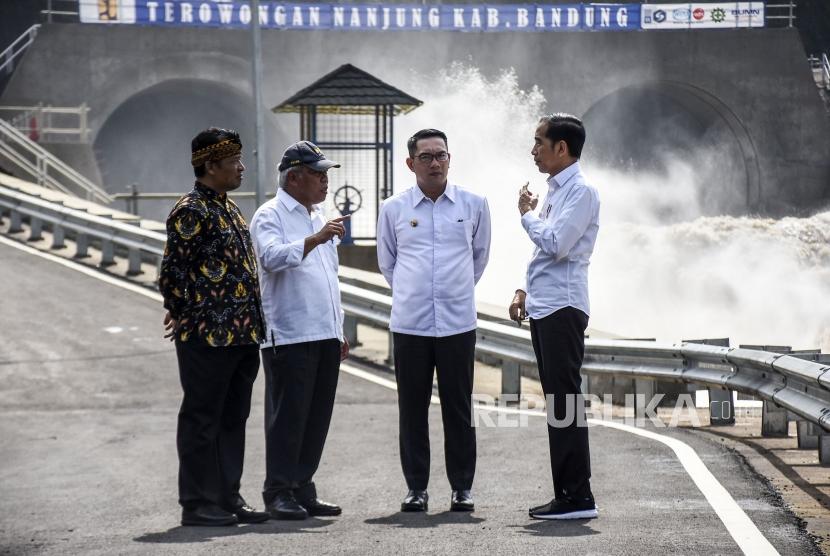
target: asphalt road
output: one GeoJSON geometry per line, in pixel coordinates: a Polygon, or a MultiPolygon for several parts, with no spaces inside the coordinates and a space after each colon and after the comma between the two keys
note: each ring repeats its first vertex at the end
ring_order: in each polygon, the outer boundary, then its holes
{"type": "MultiPolygon", "coordinates": [[[[527,427],[478,429],[478,468],[474,491],[478,511],[472,514],[450,513],[438,407],[431,414],[433,453],[430,511],[427,515],[398,513],[405,488],[398,461],[396,392],[342,372],[333,422],[317,481],[320,497],[343,505],[341,517],[223,528],[181,528],[177,521],[175,428],[180,392],[173,346],[162,339],[162,309],[156,301],[0,244],[0,515],[0,554],[391,554],[440,554],[480,552],[490,554],[741,554],[741,550],[670,449],[652,440],[605,427],[591,427],[593,486],[600,511],[597,521],[539,522],[527,519],[527,507],[545,502],[552,495],[543,420],[531,418],[527,427]]],[[[783,554],[814,554],[813,545],[766,485],[739,458],[706,436],[684,430],[659,430],[689,443],[764,535],[783,554]]],[[[260,488],[264,475],[262,376],[256,381],[242,494],[261,509],[260,488]]]]}

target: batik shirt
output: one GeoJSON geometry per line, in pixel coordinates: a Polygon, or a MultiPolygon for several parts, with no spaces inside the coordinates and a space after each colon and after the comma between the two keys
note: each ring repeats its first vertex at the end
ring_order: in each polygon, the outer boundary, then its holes
{"type": "Polygon", "coordinates": [[[259,344],[265,336],[262,315],[255,254],[245,220],[236,204],[225,195],[217,193],[197,181],[193,190],[178,201],[167,219],[167,241],[160,272],[159,287],[164,300],[164,306],[179,324],[175,339],[182,342],[195,341],[217,347],[238,345],[259,344]]]}

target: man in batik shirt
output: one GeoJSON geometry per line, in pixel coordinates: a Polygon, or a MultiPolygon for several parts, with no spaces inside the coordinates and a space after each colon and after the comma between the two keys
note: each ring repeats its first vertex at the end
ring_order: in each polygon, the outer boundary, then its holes
{"type": "Polygon", "coordinates": [[[265,338],[255,257],[247,225],[239,209],[226,193],[240,187],[244,170],[239,135],[233,131],[209,127],[192,140],[192,164],[196,178],[194,188],[177,202],[167,220],[167,242],[160,272],[159,285],[167,312],[164,321],[170,339],[175,341],[180,377],[184,395],[178,419],[177,442],[179,461],[179,502],[183,508],[181,524],[211,526],[261,522],[268,519],[268,513],[254,511],[239,494],[244,457],[245,425],[249,415],[252,388],[259,366],[259,343],[265,338]]]}

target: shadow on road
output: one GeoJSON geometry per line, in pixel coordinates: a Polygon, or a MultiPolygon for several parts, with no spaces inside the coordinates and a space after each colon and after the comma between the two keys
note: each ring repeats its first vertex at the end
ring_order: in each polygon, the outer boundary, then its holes
{"type": "Polygon", "coordinates": [[[601,533],[588,526],[589,520],[552,520],[548,521],[544,520],[537,521],[521,526],[515,526],[521,528],[521,532],[535,536],[552,537],[575,537],[595,535],[601,533]]]}
{"type": "Polygon", "coordinates": [[[178,526],[162,532],[147,533],[133,539],[134,542],[149,543],[192,543],[209,542],[214,539],[219,538],[253,534],[317,533],[313,530],[328,526],[333,522],[314,518],[300,521],[270,521],[260,524],[245,525],[224,527],[190,527],[178,526]]]}
{"type": "Polygon", "coordinates": [[[388,516],[378,518],[366,519],[364,522],[371,525],[390,525],[401,528],[427,528],[436,527],[449,524],[476,524],[486,521],[467,512],[458,512],[446,511],[438,514],[432,514],[420,512],[397,512],[388,516]]]}

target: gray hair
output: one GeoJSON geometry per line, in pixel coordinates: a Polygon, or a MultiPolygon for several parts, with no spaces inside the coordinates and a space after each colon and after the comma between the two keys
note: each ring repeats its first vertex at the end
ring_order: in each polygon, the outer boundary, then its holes
{"type": "Polygon", "coordinates": [[[303,166],[301,165],[287,168],[279,172],[278,181],[278,188],[283,189],[287,181],[289,174],[293,172],[297,171],[303,166]]]}

